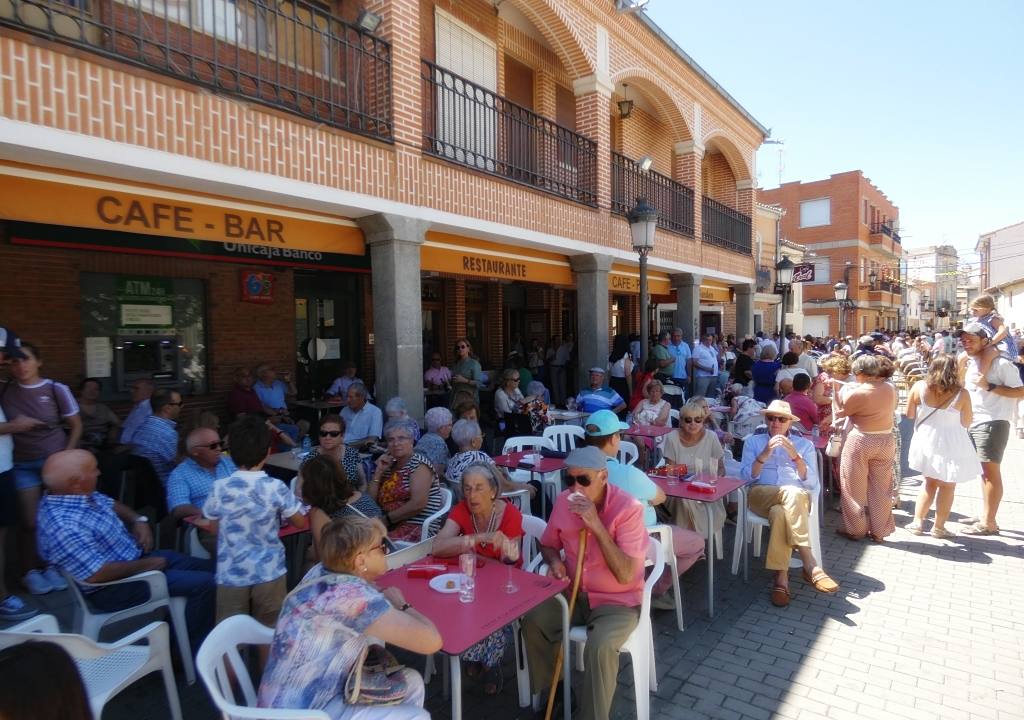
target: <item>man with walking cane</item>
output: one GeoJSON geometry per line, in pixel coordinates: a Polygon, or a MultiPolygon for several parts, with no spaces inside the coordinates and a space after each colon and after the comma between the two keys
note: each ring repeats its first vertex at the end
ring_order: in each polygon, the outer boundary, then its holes
{"type": "MultiPolygon", "coordinates": [[[[585,666],[579,720],[604,720],[608,717],[617,682],[619,648],[638,623],[644,583],[644,563],[648,541],[641,504],[629,494],[608,483],[607,458],[596,447],[574,449],[566,459],[565,479],[568,489],[557,498],[545,532],[540,540],[540,551],[553,577],[572,581],[575,597],[570,600],[572,625],[588,625],[588,636],[584,656],[585,666]]],[[[552,682],[553,672],[560,661],[562,626],[561,605],[553,597],[526,615],[523,624],[533,692],[539,692],[552,682]]]]}

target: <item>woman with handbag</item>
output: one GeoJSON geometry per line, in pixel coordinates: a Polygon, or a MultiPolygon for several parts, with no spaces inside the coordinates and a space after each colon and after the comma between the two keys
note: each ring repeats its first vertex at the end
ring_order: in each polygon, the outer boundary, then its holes
{"type": "Polygon", "coordinates": [[[967,429],[972,421],[973,414],[970,396],[964,392],[958,373],[956,357],[943,354],[931,362],[927,376],[912,387],[908,397],[906,415],[909,419],[915,419],[915,428],[909,450],[908,465],[925,476],[925,484],[917,498],[914,521],[905,528],[916,536],[924,533],[924,522],[934,499],[937,505],[931,535],[939,539],[954,537],[944,526],[952,506],[956,484],[975,479],[982,474],[981,465],[967,429]]]}
{"type": "Polygon", "coordinates": [[[377,589],[372,582],[387,571],[384,527],[377,519],[349,517],[331,522],[323,531],[321,542],[322,563],[314,567],[285,600],[271,645],[269,659],[259,690],[258,702],[261,707],[322,710],[336,720],[429,720],[429,713],[423,710],[424,684],[419,674],[398,664],[383,646],[371,645],[370,637],[416,653],[429,654],[441,650],[442,638],[432,622],[407,603],[398,588],[377,589]]]}

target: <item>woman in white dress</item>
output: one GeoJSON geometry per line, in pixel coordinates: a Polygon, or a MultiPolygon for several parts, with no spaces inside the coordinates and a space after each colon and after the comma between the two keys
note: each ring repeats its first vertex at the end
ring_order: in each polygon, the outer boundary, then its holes
{"type": "Polygon", "coordinates": [[[972,420],[972,408],[969,395],[963,391],[957,368],[956,358],[952,355],[940,355],[931,362],[926,378],[913,386],[908,397],[906,416],[915,420],[915,428],[909,450],[908,465],[925,476],[925,483],[916,502],[915,520],[905,528],[915,535],[923,535],[925,518],[937,496],[935,518],[931,534],[937,538],[948,538],[954,535],[944,527],[952,506],[956,484],[975,479],[981,475],[981,466],[967,430],[972,420]]]}

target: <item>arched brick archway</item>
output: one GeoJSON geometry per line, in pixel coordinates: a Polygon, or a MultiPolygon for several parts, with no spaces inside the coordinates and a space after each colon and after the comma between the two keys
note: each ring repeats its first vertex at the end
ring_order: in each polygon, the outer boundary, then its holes
{"type": "Polygon", "coordinates": [[[620,71],[611,79],[615,85],[626,83],[629,87],[642,93],[657,111],[659,120],[667,126],[671,133],[671,143],[680,142],[689,140],[693,137],[689,126],[681,109],[672,98],[664,89],[665,81],[646,69],[634,67],[620,71]]]}
{"type": "Polygon", "coordinates": [[[752,167],[731,138],[724,131],[716,130],[705,136],[702,143],[708,152],[718,151],[724,156],[733,174],[734,178],[738,181],[753,179],[752,167]]]}
{"type": "Polygon", "coordinates": [[[532,24],[554,50],[572,78],[584,77],[594,72],[595,64],[592,52],[587,49],[583,37],[582,28],[573,25],[565,4],[557,0],[505,0],[523,14],[532,24]]]}

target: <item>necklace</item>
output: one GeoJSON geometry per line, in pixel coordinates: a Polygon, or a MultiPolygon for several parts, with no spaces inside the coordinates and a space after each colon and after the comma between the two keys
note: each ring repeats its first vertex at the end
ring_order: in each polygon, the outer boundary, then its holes
{"type": "MultiPolygon", "coordinates": [[[[491,512],[486,529],[486,534],[489,535],[496,531],[497,526],[495,522],[496,518],[497,503],[493,503],[491,512]]],[[[482,534],[479,528],[475,513],[472,517],[475,534],[482,534]]],[[[487,546],[490,543],[482,542],[481,545],[487,546]]]]}

